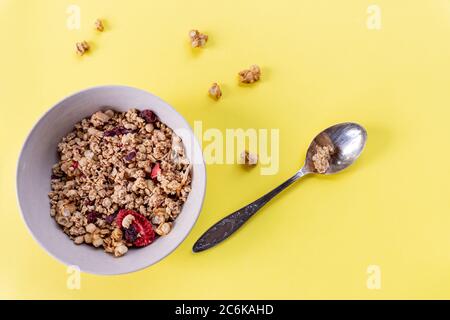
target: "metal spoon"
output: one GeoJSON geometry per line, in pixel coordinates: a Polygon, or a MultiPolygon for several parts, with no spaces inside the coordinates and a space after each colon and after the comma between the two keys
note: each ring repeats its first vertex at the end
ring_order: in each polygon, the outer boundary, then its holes
{"type": "Polygon", "coordinates": [[[283,183],[268,193],[246,206],[229,215],[218,222],[208,229],[197,241],[193,247],[193,252],[199,252],[211,248],[226,239],[238,229],[263,206],[276,195],[303,176],[313,173],[329,175],[339,172],[351,165],[360,155],[365,145],[367,137],[367,132],[363,127],[355,123],[341,123],[328,128],[323,131],[314,138],[308,149],[304,166],[293,176],[283,183]],[[329,146],[332,153],[329,159],[327,168],[321,168],[319,173],[317,167],[321,167],[314,164],[313,156],[317,153],[317,148],[329,146]]]}

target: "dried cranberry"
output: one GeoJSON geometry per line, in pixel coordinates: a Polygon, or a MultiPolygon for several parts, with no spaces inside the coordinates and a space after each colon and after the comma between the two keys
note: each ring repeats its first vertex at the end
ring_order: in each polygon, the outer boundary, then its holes
{"type": "Polygon", "coordinates": [[[133,151],[129,153],[125,156],[125,160],[127,161],[131,161],[136,157],[136,153],[137,152],[133,151]]]}
{"type": "Polygon", "coordinates": [[[138,237],[138,233],[136,229],[132,224],[129,228],[125,229],[124,233],[124,237],[127,242],[133,243],[138,237]]]}
{"type": "Polygon", "coordinates": [[[131,133],[135,132],[131,129],[127,129],[122,127],[121,126],[119,130],[120,134],[124,135],[125,134],[131,133]]]}
{"type": "Polygon", "coordinates": [[[161,172],[160,165],[159,163],[156,163],[152,169],[151,172],[151,178],[153,179],[157,178],[158,174],[161,172]]]}
{"type": "Polygon", "coordinates": [[[87,214],[87,222],[90,223],[94,223],[96,222],[98,217],[98,213],[95,211],[89,211],[87,214]]]}
{"type": "Polygon", "coordinates": [[[109,224],[111,225],[115,220],[117,215],[117,211],[116,213],[108,215],[105,217],[105,221],[109,224]]]}
{"type": "Polygon", "coordinates": [[[122,135],[134,132],[133,130],[124,128],[125,127],[119,126],[109,130],[108,130],[104,132],[104,136],[108,137],[112,137],[118,135],[122,135]]]}
{"type": "Polygon", "coordinates": [[[117,135],[117,131],[114,129],[110,130],[108,130],[104,132],[104,136],[108,137],[112,137],[117,135]]]}
{"type": "Polygon", "coordinates": [[[146,123],[154,123],[157,119],[157,118],[156,114],[152,111],[147,109],[148,110],[142,110],[140,113],[140,117],[144,119],[146,123]]]}
{"type": "Polygon", "coordinates": [[[74,169],[77,169],[79,165],[78,161],[72,161],[72,165],[70,166],[74,169]]]}

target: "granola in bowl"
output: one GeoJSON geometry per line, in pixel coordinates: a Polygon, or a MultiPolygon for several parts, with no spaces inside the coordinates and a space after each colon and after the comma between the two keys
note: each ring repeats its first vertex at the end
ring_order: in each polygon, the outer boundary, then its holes
{"type": "Polygon", "coordinates": [[[101,248],[117,257],[124,255],[130,247],[142,247],[151,244],[157,237],[169,234],[191,190],[191,174],[192,166],[185,154],[184,146],[180,138],[150,110],[139,111],[135,109],[131,109],[126,112],[119,112],[112,110],[99,111],[75,125],[74,130],[65,136],[58,145],[59,160],[52,168],[51,191],[49,195],[51,208],[50,213],[56,222],[75,244],[86,244],[101,248]]]}

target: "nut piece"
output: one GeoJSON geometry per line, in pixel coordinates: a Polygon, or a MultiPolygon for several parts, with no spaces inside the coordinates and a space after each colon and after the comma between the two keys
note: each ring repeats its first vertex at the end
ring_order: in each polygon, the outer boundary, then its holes
{"type": "Polygon", "coordinates": [[[245,150],[246,151],[242,151],[240,155],[240,159],[239,163],[242,164],[249,166],[253,166],[257,164],[258,160],[258,158],[257,154],[249,153],[249,152],[245,150]]]}
{"type": "Polygon", "coordinates": [[[123,218],[122,223],[122,227],[126,229],[127,229],[131,226],[132,222],[136,219],[135,218],[133,215],[129,214],[123,218]]]}
{"type": "Polygon", "coordinates": [[[204,47],[208,39],[208,35],[200,33],[199,31],[194,29],[189,32],[189,36],[191,40],[191,45],[193,48],[200,47],[204,47]]]}
{"type": "Polygon", "coordinates": [[[315,148],[315,153],[312,157],[313,164],[315,169],[318,173],[325,173],[329,168],[330,164],[329,162],[333,153],[334,153],[334,147],[331,145],[320,146],[316,145],[315,148]]]}
{"type": "Polygon", "coordinates": [[[252,65],[249,69],[243,70],[238,74],[239,76],[239,82],[247,84],[255,82],[259,80],[261,76],[261,71],[258,65],[252,65]]]}
{"type": "Polygon", "coordinates": [[[172,227],[172,223],[168,222],[165,222],[158,226],[158,227],[155,231],[158,235],[162,236],[166,235],[171,231],[172,227]]]}
{"type": "Polygon", "coordinates": [[[104,31],[104,27],[103,23],[101,19],[96,19],[94,23],[95,27],[97,31],[102,32],[104,31]]]}
{"type": "Polygon", "coordinates": [[[128,248],[123,244],[121,244],[119,245],[114,248],[114,253],[115,257],[119,257],[124,255],[128,250],[128,248]]]}
{"type": "Polygon", "coordinates": [[[218,84],[217,83],[213,83],[211,87],[208,92],[209,92],[209,95],[216,100],[217,100],[222,96],[222,92],[218,84]]]}
{"type": "Polygon", "coordinates": [[[76,45],[76,53],[81,56],[85,54],[90,48],[89,44],[85,41],[81,41],[83,42],[77,42],[76,45]]]}
{"type": "Polygon", "coordinates": [[[165,222],[164,216],[162,215],[155,215],[151,218],[151,222],[155,225],[159,225],[165,222]]]}

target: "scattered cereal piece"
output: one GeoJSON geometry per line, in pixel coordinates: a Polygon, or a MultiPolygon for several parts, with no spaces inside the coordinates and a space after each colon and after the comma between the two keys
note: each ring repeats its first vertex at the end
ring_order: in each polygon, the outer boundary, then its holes
{"type": "Polygon", "coordinates": [[[329,168],[330,164],[329,162],[334,152],[334,148],[332,145],[328,145],[322,146],[316,145],[315,148],[315,153],[312,157],[313,164],[315,169],[318,173],[326,173],[326,172],[329,168]]]}
{"type": "Polygon", "coordinates": [[[216,100],[217,100],[222,96],[222,92],[218,84],[217,83],[213,83],[213,84],[209,90],[209,95],[216,100]]]}
{"type": "Polygon", "coordinates": [[[194,29],[189,32],[189,36],[191,40],[191,46],[194,48],[200,47],[204,47],[208,39],[208,35],[200,33],[199,31],[194,29]]]}
{"type": "Polygon", "coordinates": [[[103,23],[101,19],[96,19],[94,23],[95,27],[97,31],[102,32],[104,31],[104,27],[103,23]]]}
{"type": "Polygon", "coordinates": [[[240,155],[240,161],[239,163],[249,166],[253,166],[257,164],[258,160],[258,156],[256,154],[250,153],[247,151],[242,151],[240,155]]]}
{"type": "Polygon", "coordinates": [[[76,53],[81,56],[85,54],[90,48],[89,44],[85,41],[81,41],[83,42],[77,42],[76,45],[76,53]]]}
{"type": "Polygon", "coordinates": [[[261,76],[261,71],[258,65],[252,65],[249,69],[243,70],[238,74],[239,76],[239,82],[247,84],[255,82],[259,80],[261,76]]]}

